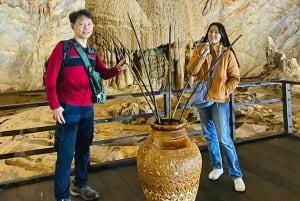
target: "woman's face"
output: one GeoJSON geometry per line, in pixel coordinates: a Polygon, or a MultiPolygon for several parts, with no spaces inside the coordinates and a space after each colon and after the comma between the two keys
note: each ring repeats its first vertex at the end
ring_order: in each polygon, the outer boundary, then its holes
{"type": "Polygon", "coordinates": [[[91,35],[93,31],[93,24],[92,20],[83,15],[78,17],[74,24],[71,25],[74,32],[75,37],[82,39],[88,39],[91,35]]]}
{"type": "Polygon", "coordinates": [[[208,39],[210,44],[218,44],[220,42],[221,38],[221,34],[220,34],[217,26],[216,25],[212,25],[209,30],[208,33],[208,39]]]}

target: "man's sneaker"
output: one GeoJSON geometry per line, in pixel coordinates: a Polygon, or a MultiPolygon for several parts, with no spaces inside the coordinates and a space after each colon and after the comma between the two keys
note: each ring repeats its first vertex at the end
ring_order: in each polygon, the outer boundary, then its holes
{"type": "Polygon", "coordinates": [[[57,200],[58,201],[71,201],[71,199],[69,198],[66,198],[57,200]]]}
{"type": "Polygon", "coordinates": [[[235,179],[234,180],[234,185],[235,191],[240,192],[244,192],[246,189],[245,184],[242,178],[237,178],[235,179]]]}
{"type": "Polygon", "coordinates": [[[223,173],[223,168],[219,169],[213,169],[209,174],[209,179],[211,180],[215,180],[219,179],[219,178],[223,173]]]}
{"type": "Polygon", "coordinates": [[[96,191],[92,189],[87,185],[84,186],[79,188],[80,187],[73,187],[71,190],[71,195],[74,196],[79,196],[84,199],[87,200],[96,200],[99,196],[99,195],[96,191]]]}

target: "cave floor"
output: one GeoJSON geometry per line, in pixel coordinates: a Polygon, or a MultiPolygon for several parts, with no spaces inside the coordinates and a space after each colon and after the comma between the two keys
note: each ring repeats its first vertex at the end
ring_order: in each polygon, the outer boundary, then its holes
{"type": "MultiPolygon", "coordinates": [[[[292,136],[284,135],[252,142],[240,144],[237,147],[240,163],[247,189],[245,193],[238,193],[233,190],[233,183],[226,171],[218,181],[211,181],[207,178],[210,168],[209,156],[207,151],[201,151],[202,155],[202,170],[199,188],[196,201],[262,201],[266,200],[287,201],[299,201],[300,193],[298,188],[300,185],[300,174],[299,170],[300,160],[300,138],[292,136]]],[[[130,164],[107,168],[96,168],[89,172],[89,182],[100,194],[102,201],[141,201],[145,200],[139,180],[136,166],[134,162],[130,164]]],[[[19,201],[41,200],[46,201],[53,201],[53,176],[46,179],[29,183],[23,182],[21,185],[0,189],[1,200],[6,201],[12,200],[19,201]]],[[[79,198],[72,198],[73,201],[79,201],[79,198]]]]}

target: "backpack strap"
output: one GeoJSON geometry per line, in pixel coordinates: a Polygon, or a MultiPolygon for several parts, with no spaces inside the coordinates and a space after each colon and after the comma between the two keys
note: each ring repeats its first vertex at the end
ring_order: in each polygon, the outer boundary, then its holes
{"type": "Polygon", "coordinates": [[[70,44],[71,44],[70,40],[63,40],[61,41],[63,44],[63,58],[61,67],[65,66],[66,62],[67,62],[70,56],[70,44]]]}
{"type": "Polygon", "coordinates": [[[70,44],[71,44],[70,40],[62,40],[61,43],[62,41],[63,51],[63,55],[62,62],[60,67],[58,76],[57,81],[58,82],[60,82],[63,78],[63,74],[64,66],[66,66],[66,64],[70,57],[70,44]]]}
{"type": "MultiPolygon", "coordinates": [[[[70,40],[63,40],[59,42],[62,42],[63,52],[62,62],[60,67],[57,79],[57,83],[58,82],[62,80],[63,71],[63,68],[66,64],[70,56],[70,44],[71,44],[70,40]]],[[[49,57],[44,64],[43,77],[43,84],[45,87],[45,80],[46,72],[48,67],[49,57]]]]}
{"type": "Polygon", "coordinates": [[[91,55],[91,54],[94,55],[96,54],[96,49],[92,46],[88,46],[88,54],[91,55]]]}

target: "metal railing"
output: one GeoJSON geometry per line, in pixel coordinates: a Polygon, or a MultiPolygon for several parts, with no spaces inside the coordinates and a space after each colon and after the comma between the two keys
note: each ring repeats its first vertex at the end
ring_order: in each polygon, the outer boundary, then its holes
{"type": "MultiPolygon", "coordinates": [[[[231,117],[232,117],[231,121],[232,135],[233,139],[237,139],[235,137],[236,133],[235,124],[235,108],[245,106],[263,104],[282,103],[283,128],[283,132],[279,133],[270,134],[265,136],[259,136],[252,139],[251,138],[244,140],[244,141],[248,141],[260,139],[271,137],[278,135],[290,134],[291,135],[293,134],[293,130],[292,109],[292,98],[291,85],[300,85],[300,82],[284,81],[264,81],[260,82],[256,82],[244,83],[239,84],[238,88],[244,88],[261,86],[262,87],[266,86],[277,85],[281,86],[281,97],[279,98],[271,98],[267,99],[250,101],[242,102],[235,102],[234,98],[234,94],[231,95],[231,117]]],[[[240,142],[243,142],[243,140],[240,140],[240,142]]]]}
{"type": "MultiPolygon", "coordinates": [[[[278,81],[265,81],[261,82],[241,83],[237,88],[243,88],[260,86],[281,85],[281,98],[275,98],[245,102],[235,102],[233,93],[231,96],[231,122],[232,136],[235,140],[235,108],[249,105],[264,104],[282,102],[283,108],[283,122],[284,129],[283,133],[276,133],[273,135],[293,134],[292,108],[291,95],[291,84],[300,85],[300,82],[278,81]]],[[[55,130],[55,125],[51,125],[49,126],[45,126],[12,130],[2,131],[0,133],[0,137],[4,137],[22,135],[28,135],[40,132],[55,130]]],[[[38,149],[12,153],[0,154],[0,160],[18,157],[25,157],[33,155],[38,155],[56,152],[53,147],[47,147],[49,148],[38,149]]],[[[143,114],[126,116],[122,116],[98,119],[95,119],[96,124],[128,120],[139,118],[150,118],[154,116],[151,112],[146,114],[143,114]]],[[[107,145],[111,143],[117,143],[129,141],[137,137],[141,137],[145,139],[149,133],[140,133],[142,134],[131,135],[129,136],[105,140],[93,141],[93,145],[107,145]]],[[[8,105],[4,105],[0,106],[0,110],[4,110],[28,108],[43,106],[47,106],[48,102],[37,102],[35,103],[31,103],[8,105]]],[[[164,104],[164,110],[158,114],[167,117],[170,110],[168,102],[169,98],[169,91],[154,91],[155,96],[163,96],[164,104]]],[[[25,181],[29,182],[33,180],[41,181],[41,178],[48,178],[50,174],[48,175],[43,175],[23,180],[13,181],[9,181],[4,183],[0,183],[0,189],[4,187],[21,183],[25,181]]],[[[132,163],[132,160],[122,159],[122,160],[104,163],[102,164],[94,165],[95,168],[100,167],[109,167],[128,163],[132,163]]],[[[112,95],[107,97],[108,100],[113,99],[118,99],[142,97],[143,93],[134,93],[130,94],[112,95]]],[[[190,136],[200,134],[203,130],[196,130],[187,132],[190,136]]],[[[172,95],[181,93],[181,90],[173,90],[172,95]]],[[[260,136],[254,139],[248,139],[245,141],[255,140],[262,137],[260,136]]]]}

